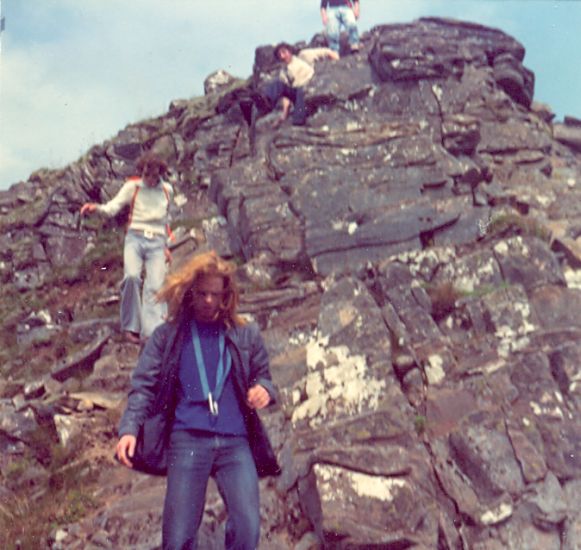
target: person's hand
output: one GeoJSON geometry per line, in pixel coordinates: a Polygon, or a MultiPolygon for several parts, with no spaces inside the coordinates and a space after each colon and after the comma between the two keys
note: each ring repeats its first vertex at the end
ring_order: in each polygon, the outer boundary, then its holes
{"type": "Polygon", "coordinates": [[[171,264],[172,262],[172,255],[170,249],[166,247],[164,250],[164,252],[166,263],[171,264]]]}
{"type": "Polygon", "coordinates": [[[323,27],[326,28],[328,19],[327,15],[326,10],[321,10],[321,16],[323,27]]]}
{"type": "Polygon", "coordinates": [[[136,445],[136,436],[130,434],[126,434],[121,437],[118,442],[116,446],[116,453],[117,457],[121,463],[127,467],[132,468],[133,465],[130,459],[134,456],[135,449],[136,445]]]}
{"type": "Polygon", "coordinates": [[[250,408],[255,409],[262,409],[266,407],[270,402],[270,396],[266,389],[262,385],[257,384],[248,390],[247,397],[247,403],[250,408]]]}
{"type": "Polygon", "coordinates": [[[95,203],[86,203],[84,204],[83,204],[80,210],[81,215],[85,215],[93,213],[97,208],[97,204],[95,203]]]}
{"type": "Polygon", "coordinates": [[[282,111],[278,119],[273,122],[273,128],[277,128],[281,125],[288,119],[291,107],[291,102],[288,98],[284,97],[282,99],[282,111]]]}
{"type": "Polygon", "coordinates": [[[359,2],[355,2],[353,5],[353,12],[356,19],[359,19],[360,11],[359,2]]]}

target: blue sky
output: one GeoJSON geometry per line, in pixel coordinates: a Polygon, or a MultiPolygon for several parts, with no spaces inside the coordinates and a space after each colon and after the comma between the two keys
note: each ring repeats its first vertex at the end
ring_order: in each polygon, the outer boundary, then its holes
{"type": "MultiPolygon", "coordinates": [[[[318,0],[0,0],[7,27],[1,36],[0,67],[0,190],[27,177],[40,167],[59,168],[75,160],[94,144],[112,137],[127,124],[164,113],[173,99],[194,97],[203,93],[203,80],[212,70],[223,69],[244,78],[251,74],[255,46],[283,41],[307,40],[321,29],[318,0]]],[[[578,68],[578,57],[581,50],[581,1],[571,0],[361,0],[360,30],[364,31],[376,25],[411,21],[424,16],[446,16],[496,27],[517,38],[526,48],[525,65],[534,71],[536,77],[535,100],[549,104],[561,120],[565,114],[581,118],[581,72],[578,68]]]]}

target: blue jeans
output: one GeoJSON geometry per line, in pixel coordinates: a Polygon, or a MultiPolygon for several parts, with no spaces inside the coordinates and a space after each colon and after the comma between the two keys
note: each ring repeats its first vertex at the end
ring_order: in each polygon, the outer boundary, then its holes
{"type": "Polygon", "coordinates": [[[359,38],[356,20],[352,9],[347,6],[339,6],[337,7],[327,7],[327,24],[326,29],[329,48],[339,53],[340,49],[340,38],[341,24],[347,30],[349,46],[353,46],[359,43],[359,38]]]}
{"type": "Polygon", "coordinates": [[[122,330],[138,333],[144,338],[149,337],[155,328],[163,322],[166,311],[165,304],[156,302],[155,295],[163,284],[167,268],[165,256],[166,238],[162,235],[154,235],[149,238],[139,231],[129,230],[126,235],[124,246],[124,276],[121,289],[121,300],[120,313],[122,330]],[[141,292],[141,273],[145,265],[145,281],[141,292]]]}
{"type": "Polygon", "coordinates": [[[164,550],[192,550],[197,548],[196,537],[203,513],[207,483],[210,476],[214,478],[227,510],[228,517],[226,526],[225,549],[254,550],[258,547],[260,523],[258,476],[247,438],[243,436],[226,436],[190,430],[175,430],[171,435],[169,446],[167,488],[163,513],[162,544],[164,550]]]}
{"type": "Polygon", "coordinates": [[[287,85],[283,82],[279,80],[274,80],[267,84],[264,92],[274,108],[279,100],[284,96],[293,102],[292,120],[294,125],[304,125],[306,121],[306,112],[304,90],[303,88],[293,88],[287,85]]]}

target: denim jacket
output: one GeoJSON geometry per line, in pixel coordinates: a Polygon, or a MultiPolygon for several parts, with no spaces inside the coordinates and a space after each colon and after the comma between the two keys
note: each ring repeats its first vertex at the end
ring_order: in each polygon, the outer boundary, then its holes
{"type": "MultiPolygon", "coordinates": [[[[127,406],[120,422],[119,436],[128,434],[137,435],[140,426],[147,417],[163,412],[166,416],[167,422],[171,423],[177,402],[177,390],[179,386],[179,362],[185,322],[177,321],[160,325],[150,337],[139,358],[137,366],[133,372],[127,406]]],[[[249,442],[255,461],[259,476],[278,475],[280,470],[265,429],[256,410],[249,408],[246,402],[247,390],[256,384],[262,385],[270,395],[272,404],[276,399],[276,392],[270,375],[268,355],[257,325],[252,323],[246,325],[233,327],[226,332],[226,343],[232,357],[232,372],[234,386],[247,429],[249,442]]]]}

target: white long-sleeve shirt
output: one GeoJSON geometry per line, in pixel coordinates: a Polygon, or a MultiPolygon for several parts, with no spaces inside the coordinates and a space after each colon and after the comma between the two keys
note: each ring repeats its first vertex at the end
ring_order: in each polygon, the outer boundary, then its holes
{"type": "Polygon", "coordinates": [[[147,186],[140,178],[131,178],[125,182],[115,197],[105,204],[96,206],[98,211],[108,216],[114,216],[126,205],[130,205],[133,201],[133,206],[130,216],[129,229],[149,231],[155,234],[166,235],[169,221],[169,213],[170,205],[173,199],[173,189],[169,183],[162,181],[154,187],[147,186]]]}
{"type": "Polygon", "coordinates": [[[290,62],[281,70],[280,77],[283,82],[294,88],[300,88],[306,85],[311,79],[315,72],[314,65],[317,60],[327,58],[334,53],[328,48],[307,48],[300,51],[297,55],[293,55],[290,62]]]}

